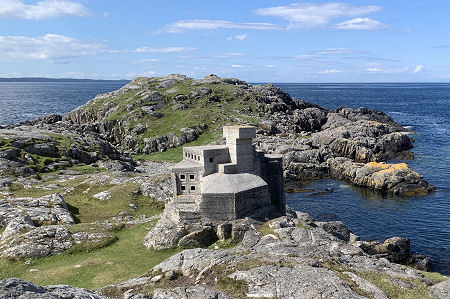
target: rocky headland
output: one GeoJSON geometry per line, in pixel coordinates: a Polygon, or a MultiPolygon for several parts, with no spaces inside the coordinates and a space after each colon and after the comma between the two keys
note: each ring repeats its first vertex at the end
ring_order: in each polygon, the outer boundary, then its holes
{"type": "MultiPolygon", "coordinates": [[[[269,217],[262,212],[251,217],[225,223],[188,227],[172,221],[163,207],[173,195],[168,162],[151,162],[146,159],[176,161],[181,159],[181,146],[223,142],[220,133],[223,125],[252,124],[258,127],[256,147],[268,153],[283,154],[285,180],[297,183],[312,178],[333,178],[388,194],[400,196],[419,196],[434,191],[434,187],[405,163],[389,164],[388,159],[413,159],[411,133],[384,113],[368,108],[341,108],[331,111],[305,101],[295,99],[272,85],[252,85],[237,79],[224,79],[213,75],[197,80],[180,75],[171,75],[163,78],[137,78],[119,90],[98,96],[82,106],[63,116],[47,115],[32,121],[0,128],[0,261],[1,265],[0,298],[238,298],[242,297],[291,298],[448,298],[449,284],[447,277],[432,273],[430,260],[424,256],[411,254],[408,238],[392,237],[383,242],[361,240],[341,222],[317,222],[306,214],[288,209],[287,215],[269,217]],[[105,283],[76,283],[96,291],[60,285],[41,287],[23,280],[8,278],[15,274],[41,284],[58,283],[56,278],[38,279],[69,271],[67,266],[56,266],[59,261],[77,259],[72,269],[82,269],[91,263],[100,267],[113,267],[119,273],[125,268],[144,264],[145,271],[122,279],[106,276],[105,283]],[[137,256],[122,266],[119,260],[90,260],[88,254],[110,249],[126,256],[133,247],[137,256]],[[86,263],[75,258],[86,255],[86,263]],[[57,269],[45,265],[46,260],[57,269]]],[[[296,191],[287,184],[288,191],[296,191]]]]}

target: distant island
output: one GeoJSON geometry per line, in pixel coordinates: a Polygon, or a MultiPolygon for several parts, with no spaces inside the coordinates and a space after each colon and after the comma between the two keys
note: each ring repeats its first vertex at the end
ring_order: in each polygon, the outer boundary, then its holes
{"type": "Polygon", "coordinates": [[[90,82],[94,81],[111,82],[123,81],[124,82],[128,82],[131,80],[119,79],[115,80],[93,79],[85,79],[63,78],[54,78],[34,77],[23,77],[19,78],[0,78],[0,82],[53,82],[57,81],[64,82],[90,82]]]}

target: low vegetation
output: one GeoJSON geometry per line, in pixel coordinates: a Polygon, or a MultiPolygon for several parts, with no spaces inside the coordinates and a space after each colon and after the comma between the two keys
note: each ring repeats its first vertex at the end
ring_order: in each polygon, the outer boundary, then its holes
{"type": "MultiPolygon", "coordinates": [[[[391,276],[380,272],[368,271],[357,271],[340,264],[334,261],[328,261],[322,264],[327,268],[333,271],[356,292],[361,295],[365,296],[369,295],[365,291],[359,288],[344,272],[351,272],[373,284],[379,288],[391,298],[394,299],[432,299],[428,292],[429,288],[425,283],[417,279],[411,279],[391,276]],[[410,289],[401,287],[396,281],[403,282],[412,286],[410,289]]],[[[438,273],[423,272],[426,279],[428,279],[436,283],[444,281],[448,278],[438,273]]]]}
{"type": "Polygon", "coordinates": [[[142,275],[154,266],[178,251],[174,249],[160,251],[148,250],[142,245],[142,241],[152,224],[142,224],[119,230],[115,234],[116,241],[108,246],[95,250],[77,250],[50,257],[34,259],[12,261],[5,259],[0,259],[0,279],[8,277],[16,277],[27,280],[39,285],[64,284],[91,289],[103,287],[107,285],[117,283],[142,275]]]}
{"type": "MultiPolygon", "coordinates": [[[[145,215],[147,217],[158,215],[163,211],[164,204],[142,195],[138,191],[140,185],[130,182],[125,182],[121,184],[110,184],[110,179],[107,175],[102,179],[103,175],[99,174],[94,176],[80,175],[72,179],[54,179],[51,173],[43,177],[42,184],[26,187],[20,184],[12,184],[9,191],[16,197],[38,197],[55,193],[62,193],[65,200],[77,223],[73,225],[65,225],[72,233],[81,232],[97,232],[110,234],[112,237],[97,243],[93,242],[76,245],[67,251],[55,256],[41,258],[23,259],[13,259],[0,258],[0,279],[8,277],[16,277],[27,280],[39,285],[64,284],[91,289],[98,288],[142,275],[148,271],[155,265],[177,252],[177,250],[167,250],[161,251],[147,250],[141,242],[155,222],[130,226],[120,222],[114,222],[113,217],[123,213],[129,216],[145,215]],[[104,200],[94,199],[93,195],[104,191],[110,192],[110,198],[104,200]],[[48,185],[53,185],[52,189],[48,190],[42,187],[48,185]],[[109,221],[109,225],[104,225],[109,221]]],[[[91,173],[92,166],[81,166],[76,168],[81,172],[91,173]]],[[[0,234],[5,228],[0,227],[0,234]]]]}

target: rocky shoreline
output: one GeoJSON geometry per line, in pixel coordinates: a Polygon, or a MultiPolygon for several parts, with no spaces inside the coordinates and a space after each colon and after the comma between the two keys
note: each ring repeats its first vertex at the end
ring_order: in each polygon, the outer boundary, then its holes
{"type": "Polygon", "coordinates": [[[94,292],[68,286],[39,287],[18,279],[7,278],[0,281],[0,298],[156,298],[218,298],[263,297],[390,298],[392,289],[399,294],[415,293],[432,298],[448,298],[449,281],[446,277],[433,280],[419,270],[431,271],[431,261],[424,256],[410,254],[409,239],[394,236],[384,242],[362,241],[341,222],[315,222],[308,214],[288,209],[287,216],[274,215],[267,220],[267,210],[243,220],[197,227],[182,226],[169,220],[170,204],[161,216],[140,215],[140,209],[147,199],[166,204],[172,196],[171,181],[168,177],[170,163],[135,161],[132,156],[166,151],[207,136],[221,144],[216,131],[224,124],[249,123],[259,126],[255,147],[269,153],[283,154],[285,180],[296,182],[312,178],[334,178],[395,196],[418,196],[434,192],[434,187],[404,163],[390,164],[384,162],[396,158],[412,158],[412,140],[408,135],[408,131],[382,112],[365,108],[340,108],[330,111],[313,104],[295,99],[272,85],[251,85],[236,79],[224,79],[211,75],[198,81],[181,75],[172,75],[162,78],[138,78],[117,91],[99,96],[64,116],[47,115],[30,122],[0,128],[0,258],[23,260],[105,247],[116,242],[115,229],[152,222],[158,217],[159,221],[141,242],[154,249],[201,247],[183,250],[149,270],[147,274],[94,292]],[[103,202],[113,204],[118,197],[118,207],[103,218],[91,223],[82,218],[82,205],[96,206],[103,202]],[[119,192],[122,188],[130,199],[120,201],[119,192]],[[197,115],[200,111],[210,111],[206,118],[197,115]],[[65,198],[75,201],[79,206],[68,205],[65,198]]]}

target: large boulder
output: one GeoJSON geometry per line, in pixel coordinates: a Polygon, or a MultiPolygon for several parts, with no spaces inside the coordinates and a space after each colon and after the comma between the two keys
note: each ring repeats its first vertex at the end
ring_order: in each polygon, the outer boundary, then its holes
{"type": "Polygon", "coordinates": [[[33,298],[42,299],[46,298],[51,299],[63,298],[84,299],[101,299],[103,297],[91,291],[66,285],[60,285],[43,287],[34,285],[30,282],[21,280],[16,278],[7,278],[0,281],[0,298],[14,298],[31,299],[33,298]]]}
{"type": "Polygon", "coordinates": [[[36,225],[49,224],[56,224],[60,223],[65,224],[74,224],[75,222],[70,211],[69,211],[66,203],[61,195],[56,194],[35,198],[28,197],[24,198],[16,198],[5,200],[0,200],[0,224],[5,226],[15,218],[28,216],[36,225]]]}

